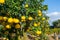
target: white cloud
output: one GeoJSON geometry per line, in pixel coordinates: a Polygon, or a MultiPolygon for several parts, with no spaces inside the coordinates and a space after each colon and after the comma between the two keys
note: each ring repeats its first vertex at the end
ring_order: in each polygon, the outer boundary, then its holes
{"type": "Polygon", "coordinates": [[[49,23],[52,24],[53,21],[60,19],[60,12],[51,12],[53,13],[49,13],[46,15],[50,17],[49,23]]]}
{"type": "Polygon", "coordinates": [[[60,15],[60,12],[51,12],[53,13],[48,13],[47,16],[56,16],[60,15]]]}

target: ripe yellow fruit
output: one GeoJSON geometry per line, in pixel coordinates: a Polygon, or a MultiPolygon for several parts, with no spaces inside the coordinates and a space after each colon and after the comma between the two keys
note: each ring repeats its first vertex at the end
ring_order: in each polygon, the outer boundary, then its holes
{"type": "Polygon", "coordinates": [[[27,20],[22,20],[20,21],[25,22],[27,20]]]}
{"type": "Polygon", "coordinates": [[[36,34],[39,35],[43,32],[40,31],[36,31],[36,34]]]}
{"type": "Polygon", "coordinates": [[[5,0],[0,0],[0,3],[5,3],[5,0]]]}
{"type": "Polygon", "coordinates": [[[38,24],[36,23],[32,24],[35,26],[38,26],[38,24]]]}
{"type": "Polygon", "coordinates": [[[8,21],[9,23],[13,23],[13,18],[9,18],[8,21]]]}
{"type": "Polygon", "coordinates": [[[21,19],[24,20],[27,18],[25,16],[21,16],[21,19]]]}
{"type": "Polygon", "coordinates": [[[43,17],[42,20],[45,20],[45,17],[43,17]]]}
{"type": "Polygon", "coordinates": [[[12,27],[10,25],[6,25],[6,28],[9,29],[12,27]]]}
{"type": "Polygon", "coordinates": [[[41,10],[38,10],[38,14],[42,14],[41,10]]]}
{"type": "Polygon", "coordinates": [[[3,18],[4,17],[0,16],[0,20],[3,20],[3,18]]]}
{"type": "Polygon", "coordinates": [[[13,18],[14,23],[19,23],[20,22],[19,19],[14,18],[14,20],[13,18]]]}
{"type": "Polygon", "coordinates": [[[3,20],[6,21],[7,19],[7,17],[3,17],[3,20]]]}
{"type": "Polygon", "coordinates": [[[38,14],[38,16],[42,16],[42,14],[38,14]]]}
{"type": "Polygon", "coordinates": [[[1,40],[10,40],[8,38],[4,38],[1,40]]]}
{"type": "Polygon", "coordinates": [[[37,25],[40,25],[42,23],[38,22],[37,25]]]}
{"type": "Polygon", "coordinates": [[[25,6],[27,9],[28,5],[28,4],[26,4],[25,6]]]}
{"type": "Polygon", "coordinates": [[[31,29],[32,28],[28,28],[27,31],[29,32],[31,29]]]}
{"type": "Polygon", "coordinates": [[[38,16],[42,16],[42,13],[39,9],[38,12],[38,16]]]}
{"type": "Polygon", "coordinates": [[[33,20],[33,18],[31,17],[27,18],[30,20],[33,20]]]}
{"type": "Polygon", "coordinates": [[[16,29],[20,29],[18,28],[22,27],[18,24],[16,24],[15,27],[16,29]]]}

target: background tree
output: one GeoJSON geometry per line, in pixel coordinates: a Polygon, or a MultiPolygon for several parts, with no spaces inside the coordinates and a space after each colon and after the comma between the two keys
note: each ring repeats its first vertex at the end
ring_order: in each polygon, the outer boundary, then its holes
{"type": "Polygon", "coordinates": [[[59,19],[57,20],[52,23],[54,27],[55,27],[59,28],[60,26],[60,20],[59,19]]]}

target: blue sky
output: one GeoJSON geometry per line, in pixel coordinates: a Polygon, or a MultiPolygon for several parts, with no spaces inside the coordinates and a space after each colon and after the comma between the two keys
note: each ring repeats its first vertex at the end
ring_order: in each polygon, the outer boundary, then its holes
{"type": "Polygon", "coordinates": [[[49,22],[51,25],[53,21],[60,19],[60,0],[44,0],[46,1],[43,3],[48,5],[48,14],[47,14],[50,18],[49,22]]]}

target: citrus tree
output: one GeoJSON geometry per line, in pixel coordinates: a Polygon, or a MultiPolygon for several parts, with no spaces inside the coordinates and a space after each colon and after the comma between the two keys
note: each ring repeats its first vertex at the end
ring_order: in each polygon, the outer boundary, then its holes
{"type": "Polygon", "coordinates": [[[10,40],[19,40],[16,38],[20,35],[22,38],[24,33],[25,33],[36,36],[37,38],[37,40],[48,40],[46,36],[47,29],[48,31],[49,29],[49,25],[48,21],[49,17],[46,16],[47,10],[48,10],[47,5],[45,5],[43,4],[44,0],[0,0],[0,35],[3,37],[5,37],[9,39],[10,40]]]}

